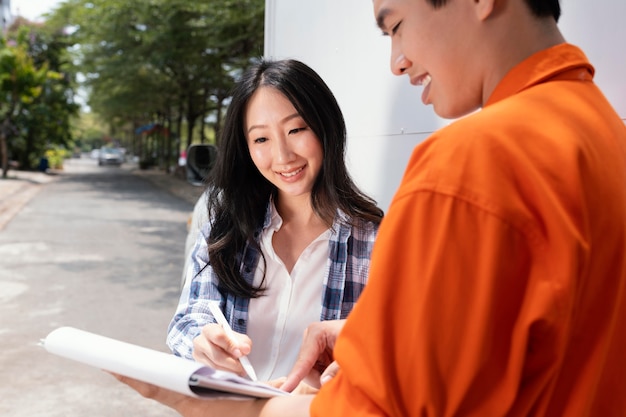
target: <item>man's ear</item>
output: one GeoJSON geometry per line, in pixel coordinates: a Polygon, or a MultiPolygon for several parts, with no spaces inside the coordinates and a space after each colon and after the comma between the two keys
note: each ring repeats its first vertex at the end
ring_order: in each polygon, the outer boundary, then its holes
{"type": "Polygon", "coordinates": [[[494,12],[496,6],[495,4],[497,0],[474,0],[474,4],[475,10],[476,15],[479,20],[484,21],[491,17],[494,12]]]}

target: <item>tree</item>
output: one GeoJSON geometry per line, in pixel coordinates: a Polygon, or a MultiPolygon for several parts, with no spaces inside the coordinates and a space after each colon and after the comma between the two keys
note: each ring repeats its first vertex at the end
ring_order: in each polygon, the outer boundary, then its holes
{"type": "Polygon", "coordinates": [[[7,33],[8,40],[4,43],[6,56],[5,64],[22,75],[11,75],[4,70],[2,74],[10,80],[5,83],[5,88],[13,88],[13,101],[5,101],[5,126],[4,133],[6,150],[3,154],[17,160],[23,169],[31,169],[49,147],[69,148],[73,146],[70,125],[71,118],[76,115],[79,107],[73,100],[74,94],[74,76],[67,49],[68,45],[64,43],[65,36],[60,29],[33,23],[21,18],[12,24],[7,33]],[[22,81],[17,83],[21,76],[22,81]]]}
{"type": "MultiPolygon", "coordinates": [[[[222,112],[228,100],[234,80],[263,50],[264,0],[208,0],[193,2],[185,0],[138,0],[131,2],[123,0],[69,0],[55,12],[53,17],[76,29],[71,38],[80,56],[79,69],[85,76],[90,95],[89,102],[91,109],[112,125],[111,129],[124,126],[133,130],[142,125],[161,124],[179,138],[186,131],[184,147],[188,147],[196,136],[203,138],[206,120],[210,117],[216,130],[220,129],[222,112]],[[199,120],[201,130],[200,135],[195,135],[199,120]]],[[[162,163],[167,167],[173,158],[171,136],[158,146],[162,163]]],[[[136,142],[141,146],[143,140],[141,135],[136,142]]]]}
{"type": "Polygon", "coordinates": [[[41,94],[48,72],[45,66],[40,69],[36,68],[23,43],[8,46],[4,39],[0,39],[0,92],[2,99],[0,103],[0,146],[2,177],[6,179],[9,167],[8,161],[9,145],[9,140],[18,136],[19,128],[15,121],[28,105],[33,103],[36,98],[41,94]]]}

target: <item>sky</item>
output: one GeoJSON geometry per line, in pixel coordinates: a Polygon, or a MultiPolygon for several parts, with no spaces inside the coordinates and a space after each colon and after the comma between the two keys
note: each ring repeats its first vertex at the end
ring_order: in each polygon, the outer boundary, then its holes
{"type": "Polygon", "coordinates": [[[32,21],[42,21],[41,15],[50,11],[58,4],[62,2],[62,0],[11,0],[11,13],[15,16],[18,14],[32,21]]]}

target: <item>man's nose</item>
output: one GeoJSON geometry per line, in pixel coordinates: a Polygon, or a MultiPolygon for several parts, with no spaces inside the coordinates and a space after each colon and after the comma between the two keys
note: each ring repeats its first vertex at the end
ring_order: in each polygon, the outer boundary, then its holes
{"type": "Polygon", "coordinates": [[[391,62],[391,70],[394,75],[403,75],[408,68],[410,67],[411,63],[401,52],[396,53],[392,53],[391,62]]]}

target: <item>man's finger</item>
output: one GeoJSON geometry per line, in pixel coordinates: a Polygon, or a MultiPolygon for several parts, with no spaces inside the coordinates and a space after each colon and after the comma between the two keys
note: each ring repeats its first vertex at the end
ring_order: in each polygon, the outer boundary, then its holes
{"type": "Polygon", "coordinates": [[[289,392],[293,391],[304,378],[307,377],[313,368],[316,362],[317,354],[306,352],[301,352],[292,369],[280,388],[282,390],[289,392]]]}
{"type": "Polygon", "coordinates": [[[336,376],[340,369],[340,368],[339,364],[335,361],[334,361],[325,369],[320,378],[320,385],[322,385],[329,381],[336,376]]]}

